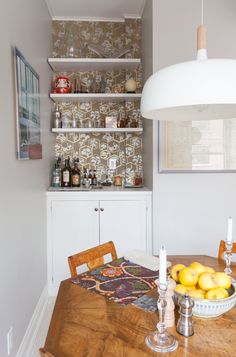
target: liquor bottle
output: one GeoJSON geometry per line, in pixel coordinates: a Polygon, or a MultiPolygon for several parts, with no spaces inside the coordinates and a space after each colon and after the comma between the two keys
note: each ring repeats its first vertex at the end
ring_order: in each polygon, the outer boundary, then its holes
{"type": "Polygon", "coordinates": [[[78,166],[79,164],[79,160],[77,159],[74,163],[74,167],[72,171],[71,172],[71,183],[72,187],[80,187],[80,170],[78,166]]]}
{"type": "Polygon", "coordinates": [[[82,185],[85,186],[86,182],[86,169],[84,168],[83,172],[82,185]]]}
{"type": "Polygon", "coordinates": [[[70,187],[71,185],[71,173],[70,160],[68,156],[68,159],[65,160],[65,165],[63,169],[62,170],[62,187],[70,187]]]}
{"type": "Polygon", "coordinates": [[[92,172],[90,168],[88,176],[89,184],[92,185],[92,172]]]}
{"type": "Polygon", "coordinates": [[[59,156],[56,161],[56,163],[60,172],[60,176],[61,175],[62,167],[63,158],[60,156],[59,156]]]}
{"type": "Polygon", "coordinates": [[[54,169],[52,173],[52,187],[60,187],[61,185],[61,171],[56,161],[54,169]]]}
{"type": "Polygon", "coordinates": [[[92,180],[92,184],[93,186],[97,186],[97,179],[96,174],[96,170],[94,170],[92,180]]]}

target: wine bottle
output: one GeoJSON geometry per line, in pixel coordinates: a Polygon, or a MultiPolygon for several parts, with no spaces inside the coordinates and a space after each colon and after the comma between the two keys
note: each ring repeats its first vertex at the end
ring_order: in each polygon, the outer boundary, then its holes
{"type": "Polygon", "coordinates": [[[97,186],[97,179],[96,174],[96,170],[93,171],[92,184],[93,186],[97,186]]]}
{"type": "Polygon", "coordinates": [[[74,167],[72,171],[71,172],[71,181],[72,187],[80,187],[80,170],[78,166],[79,165],[79,161],[77,159],[74,163],[74,167]]]}
{"type": "Polygon", "coordinates": [[[92,171],[90,168],[88,178],[90,186],[92,185],[92,171]]]}
{"type": "Polygon", "coordinates": [[[63,169],[62,170],[62,187],[70,187],[71,185],[71,173],[70,160],[69,158],[65,160],[65,165],[63,169]]]}

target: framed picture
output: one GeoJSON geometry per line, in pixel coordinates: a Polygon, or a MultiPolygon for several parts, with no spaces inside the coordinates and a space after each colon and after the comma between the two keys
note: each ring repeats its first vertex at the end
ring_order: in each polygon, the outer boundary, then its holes
{"type": "Polygon", "coordinates": [[[159,172],[163,173],[186,172],[236,172],[236,119],[228,119],[226,120],[196,121],[188,121],[178,122],[173,121],[159,122],[159,172]]]}
{"type": "Polygon", "coordinates": [[[42,159],[42,146],[40,142],[40,103],[39,80],[39,76],[25,59],[19,50],[15,47],[13,52],[14,64],[16,105],[17,148],[17,156],[19,160],[38,159],[42,159]]]}
{"type": "Polygon", "coordinates": [[[117,117],[115,116],[106,116],[105,119],[105,127],[108,128],[117,128],[117,117]]]}

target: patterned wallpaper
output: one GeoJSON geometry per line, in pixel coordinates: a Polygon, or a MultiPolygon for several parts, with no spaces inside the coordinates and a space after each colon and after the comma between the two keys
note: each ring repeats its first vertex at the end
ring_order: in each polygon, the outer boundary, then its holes
{"type": "Polygon", "coordinates": [[[114,173],[108,169],[109,167],[109,159],[113,158],[116,159],[116,174],[120,174],[125,178],[126,173],[126,184],[133,184],[134,177],[136,170],[142,170],[142,157],[141,153],[142,147],[142,140],[140,136],[127,133],[94,133],[90,134],[82,133],[71,133],[66,135],[62,134],[57,135],[56,150],[57,156],[69,157],[73,159],[79,157],[80,161],[80,165],[84,168],[95,169],[97,170],[97,177],[99,181],[103,181],[106,177],[106,175],[112,179],[114,173]]]}
{"type": "Polygon", "coordinates": [[[70,47],[74,46],[74,57],[98,57],[95,53],[88,48],[88,45],[93,45],[104,50],[102,51],[106,57],[113,57],[119,51],[130,48],[130,52],[121,57],[130,58],[141,58],[141,20],[128,19],[123,22],[97,22],[75,21],[53,21],[52,34],[52,57],[70,57],[70,47]]]}
{"type": "MultiPolygon", "coordinates": [[[[111,57],[126,52],[121,58],[141,58],[141,20],[129,20],[120,23],[106,22],[97,22],[53,21],[52,44],[52,57],[90,57],[98,57],[96,50],[105,57],[111,57]]],[[[97,169],[98,180],[103,180],[107,174],[109,177],[112,173],[108,170],[110,158],[115,158],[117,163],[116,174],[122,174],[128,184],[132,184],[135,172],[142,169],[142,135],[138,134],[108,133],[102,134],[98,133],[82,134],[74,133],[70,134],[60,134],[56,136],[55,151],[56,157],[60,156],[74,158],[79,157],[82,168],[97,169]]],[[[123,119],[136,120],[139,127],[142,127],[139,101],[119,103],[99,103],[95,102],[75,103],[60,103],[61,114],[76,118],[78,126],[87,127],[89,122],[93,126],[104,126],[105,117],[113,115],[123,119]]],[[[137,81],[137,93],[142,91],[142,74],[141,65],[133,71],[126,70],[99,72],[84,72],[70,73],[66,72],[54,74],[53,81],[57,75],[68,75],[72,82],[79,78],[80,83],[87,87],[92,80],[100,86],[105,82],[104,92],[124,92],[125,81],[131,77],[137,81]]]]}

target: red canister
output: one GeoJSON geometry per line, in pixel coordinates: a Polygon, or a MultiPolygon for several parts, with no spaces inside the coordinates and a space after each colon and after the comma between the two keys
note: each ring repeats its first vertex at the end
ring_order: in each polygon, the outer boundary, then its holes
{"type": "Polygon", "coordinates": [[[56,78],[54,84],[54,93],[62,93],[60,94],[67,93],[71,93],[72,87],[72,83],[71,83],[69,78],[65,76],[60,76],[56,78]]]}

